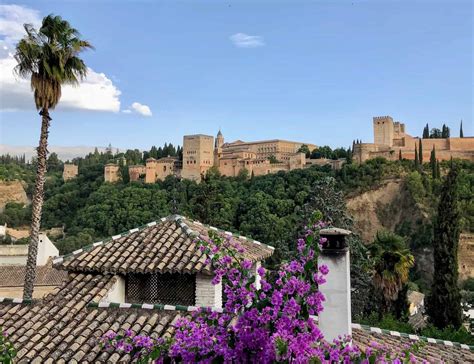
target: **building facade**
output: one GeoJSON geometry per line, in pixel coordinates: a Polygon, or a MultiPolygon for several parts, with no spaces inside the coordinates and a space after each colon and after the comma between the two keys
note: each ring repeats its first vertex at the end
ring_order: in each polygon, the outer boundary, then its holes
{"type": "MultiPolygon", "coordinates": [[[[336,169],[342,165],[343,161],[335,161],[323,159],[307,159],[304,153],[300,152],[301,147],[305,146],[311,151],[318,148],[313,144],[276,139],[251,142],[246,142],[239,140],[227,144],[220,129],[215,139],[213,136],[203,134],[187,135],[183,137],[183,154],[182,159],[170,156],[158,159],[150,158],[146,160],[146,165],[137,165],[129,166],[130,181],[139,181],[143,175],[145,183],[154,183],[171,175],[199,182],[211,168],[216,168],[222,176],[235,177],[242,173],[257,176],[309,167],[313,165],[330,165],[336,169]]],[[[119,166],[115,164],[106,164],[104,174],[105,182],[115,182],[120,180],[119,166]]]]}
{"type": "Polygon", "coordinates": [[[435,148],[437,160],[448,160],[452,158],[464,159],[474,161],[474,137],[452,138],[424,138],[414,137],[405,132],[405,124],[400,122],[395,122],[392,117],[388,116],[373,117],[374,143],[358,143],[354,145],[353,152],[353,160],[358,163],[378,157],[382,157],[391,160],[398,160],[400,157],[404,159],[415,160],[415,150],[419,151],[419,145],[422,144],[422,157],[423,161],[429,161],[431,152],[435,148]]]}
{"type": "Polygon", "coordinates": [[[183,157],[181,175],[182,178],[191,180],[200,181],[202,176],[212,167],[214,166],[214,138],[208,135],[199,134],[193,135],[184,136],[183,141],[183,157]]]}

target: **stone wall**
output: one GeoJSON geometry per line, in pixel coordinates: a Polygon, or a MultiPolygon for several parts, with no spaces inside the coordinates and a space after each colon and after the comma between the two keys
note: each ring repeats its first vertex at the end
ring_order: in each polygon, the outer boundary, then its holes
{"type": "Polygon", "coordinates": [[[461,234],[459,243],[458,254],[459,279],[462,281],[468,278],[474,278],[474,234],[470,233],[461,234]]]}
{"type": "Polygon", "coordinates": [[[134,166],[129,166],[128,170],[129,174],[130,181],[139,181],[141,176],[146,174],[146,167],[142,165],[132,165],[134,166]]]}
{"type": "Polygon", "coordinates": [[[114,183],[120,181],[119,166],[115,164],[108,164],[105,166],[104,173],[104,178],[105,182],[107,182],[114,183]]]}
{"type": "Polygon", "coordinates": [[[70,180],[74,178],[78,175],[78,166],[73,164],[64,164],[63,169],[63,180],[66,181],[70,180]]]}

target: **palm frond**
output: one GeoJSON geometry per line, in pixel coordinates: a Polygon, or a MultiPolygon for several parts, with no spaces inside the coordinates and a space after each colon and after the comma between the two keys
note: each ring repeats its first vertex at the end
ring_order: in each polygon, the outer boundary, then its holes
{"type": "Polygon", "coordinates": [[[80,52],[88,48],[93,48],[90,43],[80,38],[80,33],[61,17],[50,14],[44,18],[38,31],[30,24],[25,24],[26,36],[17,44],[15,56],[17,63],[14,71],[21,77],[31,77],[31,86],[34,93],[35,104],[38,109],[45,108],[54,108],[61,98],[61,84],[76,84],[86,76],[87,68],[85,64],[78,56],[80,52]]]}

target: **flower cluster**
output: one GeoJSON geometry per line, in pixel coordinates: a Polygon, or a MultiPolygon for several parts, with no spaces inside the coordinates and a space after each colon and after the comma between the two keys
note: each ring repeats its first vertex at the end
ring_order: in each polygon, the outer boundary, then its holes
{"type": "Polygon", "coordinates": [[[318,254],[326,239],[319,237],[319,230],[326,224],[319,222],[306,229],[304,237],[297,241],[297,257],[293,261],[282,264],[278,272],[271,274],[262,267],[256,268],[252,262],[242,258],[243,249],[228,236],[222,236],[213,231],[209,231],[209,237],[199,241],[200,249],[209,257],[207,263],[212,265],[215,275],[213,284],[222,283],[225,300],[223,313],[212,312],[209,308],[198,309],[189,317],[181,318],[175,325],[175,333],[173,339],[166,343],[139,336],[107,334],[104,338],[105,345],[134,355],[141,358],[154,359],[160,358],[187,363],[212,363],[216,362],[249,363],[263,363],[286,362],[297,363],[320,362],[324,363],[339,362],[387,362],[408,361],[412,359],[408,351],[394,354],[384,347],[372,345],[364,352],[351,343],[350,337],[342,337],[330,343],[325,341],[314,317],[323,310],[324,296],[318,289],[326,280],[329,270],[327,266],[318,264],[318,254]],[[159,351],[159,356],[150,357],[151,350],[159,351]]]}

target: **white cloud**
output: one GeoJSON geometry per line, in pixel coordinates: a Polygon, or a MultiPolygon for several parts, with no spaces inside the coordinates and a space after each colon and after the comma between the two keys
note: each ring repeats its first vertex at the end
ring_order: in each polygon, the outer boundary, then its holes
{"type": "Polygon", "coordinates": [[[243,48],[253,48],[260,47],[265,45],[263,36],[250,35],[243,33],[237,33],[230,36],[230,40],[234,43],[235,46],[243,48]]]}
{"type": "MultiPolygon", "coordinates": [[[[16,64],[13,55],[16,42],[25,35],[23,23],[31,23],[37,27],[42,20],[38,11],[26,7],[15,5],[0,5],[0,111],[6,111],[27,110],[35,108],[29,80],[17,77],[13,71],[16,64]]],[[[72,109],[115,112],[120,112],[120,91],[104,73],[98,73],[89,67],[87,77],[76,87],[68,85],[62,86],[62,96],[58,105],[58,109],[72,109]]]]}
{"type": "Polygon", "coordinates": [[[129,109],[125,109],[123,110],[122,111],[122,112],[128,114],[132,113],[133,112],[129,109]]]}
{"type": "Polygon", "coordinates": [[[144,116],[152,116],[152,113],[149,107],[149,106],[136,102],[134,102],[131,107],[135,112],[144,116]]]}

